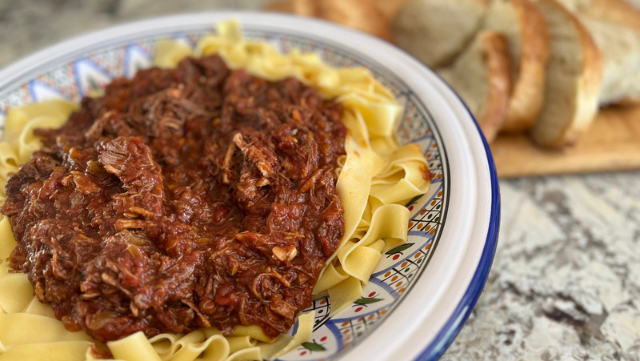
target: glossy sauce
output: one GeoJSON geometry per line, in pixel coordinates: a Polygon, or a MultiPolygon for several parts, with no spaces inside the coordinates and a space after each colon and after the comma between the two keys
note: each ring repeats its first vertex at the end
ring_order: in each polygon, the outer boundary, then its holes
{"type": "Polygon", "coordinates": [[[83,330],[100,341],[115,340],[141,330],[149,337],[164,332],[178,333],[215,325],[227,335],[238,325],[259,325],[272,338],[287,330],[294,324],[297,314],[312,303],[311,292],[327,259],[335,252],[344,231],[343,207],[336,193],[337,158],[344,154],[344,140],[348,131],[340,121],[340,103],[322,98],[317,91],[291,78],[274,83],[251,76],[241,70],[231,71],[217,55],[200,59],[185,59],[173,70],[152,69],[139,71],[133,80],[118,78],[107,87],[105,97],[83,99],[81,110],[73,114],[66,125],[58,130],[37,130],[45,145],[8,181],[4,213],[9,216],[18,245],[12,255],[11,264],[15,271],[27,273],[39,300],[51,305],[68,330],[83,330]]]}

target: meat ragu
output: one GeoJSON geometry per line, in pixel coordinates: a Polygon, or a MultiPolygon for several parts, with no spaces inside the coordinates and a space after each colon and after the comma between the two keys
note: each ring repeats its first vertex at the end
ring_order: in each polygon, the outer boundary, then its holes
{"type": "Polygon", "coordinates": [[[291,328],[298,313],[311,304],[312,290],[327,259],[335,252],[344,231],[343,207],[336,192],[337,158],[345,153],[344,142],[347,131],[341,120],[341,105],[335,101],[323,99],[317,91],[292,78],[272,82],[248,75],[244,70],[230,70],[219,56],[184,59],[175,70],[153,69],[139,71],[131,81],[120,77],[107,86],[104,97],[83,99],[82,106],[61,130],[38,130],[44,145],[7,183],[7,200],[2,210],[9,217],[18,243],[10,258],[13,270],[27,273],[39,300],[50,305],[68,330],[83,330],[100,341],[116,340],[141,330],[149,337],[164,332],[179,333],[214,325],[227,335],[238,325],[258,325],[272,338],[291,328]]]}

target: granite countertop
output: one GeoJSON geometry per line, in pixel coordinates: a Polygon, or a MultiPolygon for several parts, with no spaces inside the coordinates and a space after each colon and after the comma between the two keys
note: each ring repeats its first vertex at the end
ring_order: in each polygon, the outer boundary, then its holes
{"type": "Polygon", "coordinates": [[[547,177],[501,181],[502,215],[499,243],[493,267],[483,293],[472,315],[446,354],[443,360],[640,360],[640,172],[547,177]]]}
{"type": "MultiPolygon", "coordinates": [[[[502,205],[501,233],[495,261],[483,294],[466,325],[444,356],[443,360],[623,360],[640,361],[640,172],[619,173],[521,179],[501,181],[502,205]]],[[[0,0],[0,67],[54,42],[82,33],[120,23],[151,16],[225,8],[259,9],[263,0],[185,0],[175,1],[129,0],[49,0],[0,0]]]]}

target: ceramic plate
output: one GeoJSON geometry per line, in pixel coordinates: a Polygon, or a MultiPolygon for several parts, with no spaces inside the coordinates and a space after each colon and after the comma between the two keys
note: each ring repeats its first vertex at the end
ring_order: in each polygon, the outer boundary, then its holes
{"type": "Polygon", "coordinates": [[[241,20],[245,37],[271,42],[285,52],[295,47],[307,52],[318,52],[329,64],[342,67],[365,66],[385,85],[392,90],[405,109],[398,132],[403,143],[417,143],[423,150],[435,179],[429,193],[407,204],[411,214],[408,243],[386,252],[366,287],[363,297],[346,310],[330,318],[331,301],[326,298],[315,300],[312,307],[316,312],[313,339],[284,356],[282,360],[433,360],[438,358],[453,340],[466,320],[479,296],[491,266],[496,245],[499,216],[499,196],[495,170],[489,149],[467,109],[454,92],[432,72],[402,51],[378,39],[323,21],[281,15],[250,13],[210,13],[170,17],[128,24],[93,33],[57,45],[26,58],[0,72],[0,124],[4,124],[7,107],[59,97],[79,101],[82,96],[120,76],[131,77],[136,71],[150,66],[157,39],[173,38],[192,46],[206,33],[213,31],[212,24],[235,17],[241,20]]]}

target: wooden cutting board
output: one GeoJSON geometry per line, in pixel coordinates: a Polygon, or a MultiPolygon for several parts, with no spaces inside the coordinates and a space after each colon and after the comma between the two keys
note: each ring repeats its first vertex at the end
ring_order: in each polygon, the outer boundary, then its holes
{"type": "Polygon", "coordinates": [[[512,135],[500,135],[491,146],[499,178],[507,178],[559,174],[569,174],[629,170],[640,170],[640,106],[632,107],[613,107],[600,110],[594,122],[580,140],[578,144],[573,147],[560,150],[545,150],[534,145],[524,134],[512,135]]]}

